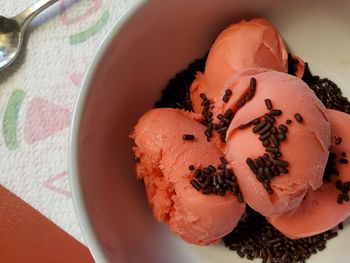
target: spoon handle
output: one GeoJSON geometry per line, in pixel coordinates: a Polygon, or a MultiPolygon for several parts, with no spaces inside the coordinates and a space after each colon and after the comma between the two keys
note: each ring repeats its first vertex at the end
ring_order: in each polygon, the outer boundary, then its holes
{"type": "Polygon", "coordinates": [[[59,1],[60,0],[39,0],[39,1],[16,16],[15,18],[18,23],[21,27],[26,27],[37,15],[50,6],[59,1]]]}

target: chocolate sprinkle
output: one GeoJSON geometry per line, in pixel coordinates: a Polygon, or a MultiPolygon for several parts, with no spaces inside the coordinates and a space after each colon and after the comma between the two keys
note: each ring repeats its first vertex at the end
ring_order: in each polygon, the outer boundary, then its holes
{"type": "Polygon", "coordinates": [[[267,132],[263,134],[259,137],[259,140],[264,142],[265,141],[271,137],[271,132],[267,132]]]}
{"type": "Polygon", "coordinates": [[[260,131],[259,129],[259,133],[260,135],[265,134],[265,133],[270,131],[272,127],[273,126],[269,123],[267,123],[260,131]]]}
{"type": "Polygon", "coordinates": [[[275,135],[278,133],[278,129],[275,127],[274,126],[271,130],[271,132],[274,136],[275,135]]]}
{"type": "Polygon", "coordinates": [[[280,144],[279,139],[274,135],[272,135],[271,138],[271,140],[274,145],[274,146],[278,147],[280,144]]]}
{"type": "Polygon", "coordinates": [[[248,123],[243,124],[238,127],[238,129],[244,129],[250,127],[252,124],[252,122],[248,122],[248,123]]]}
{"type": "Polygon", "coordinates": [[[222,100],[227,103],[232,95],[232,91],[230,89],[226,89],[225,92],[224,96],[223,96],[222,100]]]}
{"type": "Polygon", "coordinates": [[[211,169],[210,169],[207,167],[203,169],[203,173],[207,175],[210,175],[212,173],[211,169]]]}
{"type": "Polygon", "coordinates": [[[267,147],[265,148],[267,152],[274,153],[278,153],[279,151],[280,150],[276,147],[267,147]]]}
{"type": "Polygon", "coordinates": [[[263,144],[261,144],[265,147],[269,146],[271,144],[270,140],[267,140],[263,141],[263,144]]]}
{"type": "Polygon", "coordinates": [[[257,133],[258,132],[262,129],[267,125],[267,122],[265,121],[263,121],[259,123],[253,128],[252,132],[253,130],[253,133],[257,133]]]}
{"type": "Polygon", "coordinates": [[[227,96],[231,96],[232,94],[232,90],[228,89],[225,90],[225,95],[227,96]]]}
{"type": "Polygon", "coordinates": [[[344,197],[341,193],[338,197],[337,202],[338,204],[342,204],[344,199],[344,197]]]}
{"type": "Polygon", "coordinates": [[[261,119],[257,118],[253,120],[252,123],[254,125],[258,125],[256,124],[260,123],[260,120],[261,119]]]}
{"type": "Polygon", "coordinates": [[[194,172],[194,177],[197,178],[199,178],[202,174],[202,173],[201,169],[197,169],[195,173],[194,172]]]}
{"type": "Polygon", "coordinates": [[[253,173],[256,175],[258,174],[258,172],[255,166],[254,165],[253,160],[250,158],[249,157],[246,161],[246,162],[253,173]]]}
{"type": "Polygon", "coordinates": [[[264,100],[267,109],[270,110],[272,110],[273,106],[271,100],[269,99],[265,99],[265,102],[264,100]]]}
{"type": "Polygon", "coordinates": [[[254,77],[250,79],[250,91],[254,93],[255,93],[256,89],[256,80],[254,77]]]}
{"type": "Polygon", "coordinates": [[[343,158],[339,160],[339,163],[344,164],[348,164],[348,160],[343,158]]]}
{"type": "Polygon", "coordinates": [[[216,170],[216,169],[213,165],[209,165],[208,168],[211,172],[215,172],[216,170]]]}
{"type": "Polygon", "coordinates": [[[264,117],[265,120],[271,124],[275,123],[275,119],[272,115],[268,114],[265,114],[264,117]]]}
{"type": "Polygon", "coordinates": [[[296,120],[300,123],[304,122],[303,121],[303,117],[298,113],[294,113],[296,114],[294,116],[296,120]]]}
{"type": "Polygon", "coordinates": [[[195,136],[193,135],[188,134],[184,134],[183,136],[182,134],[182,139],[184,140],[191,141],[195,139],[195,136]]]}
{"type": "Polygon", "coordinates": [[[280,124],[278,128],[283,132],[284,132],[284,133],[288,131],[288,127],[286,125],[280,124]]]}
{"type": "Polygon", "coordinates": [[[217,169],[220,170],[225,170],[226,169],[226,165],[221,164],[217,166],[217,169]]]}
{"type": "Polygon", "coordinates": [[[209,187],[206,187],[202,189],[202,193],[205,195],[209,194],[213,192],[213,189],[209,187]]]}
{"type": "Polygon", "coordinates": [[[201,185],[195,180],[193,179],[191,180],[190,181],[191,185],[198,191],[201,189],[201,185]]]}
{"type": "Polygon", "coordinates": [[[228,163],[225,157],[223,156],[219,158],[221,159],[220,160],[223,165],[227,165],[228,163]]]}
{"type": "Polygon", "coordinates": [[[238,109],[239,108],[240,108],[244,106],[246,102],[244,99],[240,99],[237,103],[236,105],[238,109]]]}
{"type": "Polygon", "coordinates": [[[270,111],[270,114],[274,116],[278,116],[282,114],[282,111],[278,109],[274,109],[270,111]]]}
{"type": "Polygon", "coordinates": [[[341,137],[337,137],[335,141],[335,144],[338,145],[342,143],[342,138],[341,137]]]}
{"type": "Polygon", "coordinates": [[[282,132],[277,134],[277,138],[281,141],[283,141],[287,138],[286,137],[285,133],[282,132]]]}

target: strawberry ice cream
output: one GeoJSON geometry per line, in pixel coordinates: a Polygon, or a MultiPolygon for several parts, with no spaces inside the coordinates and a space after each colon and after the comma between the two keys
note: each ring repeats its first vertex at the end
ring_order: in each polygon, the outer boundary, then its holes
{"type": "Polygon", "coordinates": [[[196,78],[191,87],[191,98],[193,106],[195,112],[201,112],[202,108],[200,104],[199,94],[205,93],[209,99],[213,99],[217,98],[221,90],[226,86],[228,79],[238,71],[247,68],[268,68],[287,73],[288,69],[288,55],[286,47],[282,39],[279,35],[277,31],[269,21],[265,19],[254,19],[249,21],[244,20],[239,23],[231,25],[218,36],[209,53],[204,73],[197,73],[196,78]]]}
{"type": "Polygon", "coordinates": [[[322,186],[315,191],[310,188],[305,198],[301,203],[299,207],[280,216],[267,218],[269,222],[286,236],[295,239],[315,235],[333,228],[350,216],[350,202],[345,201],[341,204],[337,203],[341,191],[336,187],[336,183],[339,179],[343,184],[350,181],[350,167],[346,162],[341,164],[340,159],[346,160],[346,154],[350,154],[350,136],[349,132],[350,126],[350,115],[333,110],[327,110],[328,115],[331,123],[331,133],[333,140],[331,151],[335,156],[336,168],[339,172],[339,176],[331,176],[332,183],[324,182],[322,186]],[[338,145],[335,144],[335,138],[342,138],[342,142],[338,145]]]}
{"type": "Polygon", "coordinates": [[[192,187],[190,182],[193,172],[188,167],[192,165],[196,168],[212,165],[216,166],[220,164],[221,152],[213,142],[208,142],[203,134],[203,126],[197,121],[198,115],[174,109],[154,109],[143,115],[139,120],[132,135],[136,145],[134,151],[139,160],[137,164],[137,171],[138,177],[144,180],[148,200],[156,219],[169,225],[171,229],[187,242],[203,245],[214,243],[234,228],[245,210],[245,203],[240,204],[232,194],[227,194],[223,196],[203,194],[192,187]],[[183,140],[184,135],[193,140],[183,140]]]}
{"type": "MultiPolygon", "coordinates": [[[[249,83],[252,78],[256,78],[256,91],[254,97],[241,108],[237,112],[227,132],[226,157],[233,167],[238,178],[242,192],[247,203],[254,209],[263,215],[270,216],[281,214],[297,207],[300,203],[309,189],[315,190],[321,186],[323,173],[327,162],[330,139],[330,126],[325,107],[301,79],[284,73],[273,71],[253,70],[249,69],[237,74],[232,85],[232,90],[249,89],[249,83]],[[265,99],[270,99],[274,109],[281,109],[280,116],[275,117],[275,126],[282,124],[288,129],[286,141],[281,142],[280,149],[282,158],[290,163],[289,173],[279,175],[271,180],[271,188],[273,194],[267,193],[262,183],[258,181],[256,177],[247,165],[247,158],[257,158],[263,155],[266,149],[259,139],[259,134],[253,133],[251,127],[243,129],[239,127],[257,118],[263,118],[267,112],[273,112],[266,109],[265,99]],[[298,122],[295,118],[296,113],[303,117],[303,122],[298,122]],[[287,119],[293,120],[288,126],[284,125],[287,119]]],[[[223,108],[235,107],[234,102],[229,101],[223,108]]]]}
{"type": "MultiPolygon", "coordinates": [[[[148,201],[156,219],[169,225],[170,229],[184,240],[192,244],[207,245],[216,243],[235,228],[246,209],[246,203],[254,210],[264,216],[278,230],[289,238],[296,239],[319,234],[336,226],[350,215],[350,203],[348,193],[350,189],[350,167],[347,163],[346,154],[350,154],[350,136],[347,132],[350,128],[350,116],[344,113],[326,109],[324,104],[330,107],[329,96],[337,97],[339,103],[347,102],[336,89],[336,85],[323,82],[318,87],[320,79],[312,76],[303,60],[296,56],[288,57],[287,49],[281,37],[271,23],[264,19],[254,19],[231,25],[218,36],[209,53],[204,73],[197,72],[196,77],[191,86],[189,101],[187,85],[174,103],[168,95],[161,107],[177,107],[190,110],[192,104],[194,112],[167,108],[150,110],[140,118],[131,136],[135,142],[136,170],[138,178],[143,180],[148,201]],[[334,89],[332,94],[318,92],[328,84],[334,89]],[[336,167],[328,167],[336,160],[336,167]],[[312,81],[306,80],[307,72],[312,81]],[[309,86],[301,79],[302,75],[309,86]],[[322,102],[316,97],[315,92],[322,102]]],[[[180,79],[169,94],[175,94],[184,79],[180,79]]],[[[191,72],[182,76],[193,75],[194,69],[190,66],[191,72]]],[[[199,68],[203,70],[204,61],[199,68]]],[[[259,215],[270,228],[269,224],[259,215]]]]}

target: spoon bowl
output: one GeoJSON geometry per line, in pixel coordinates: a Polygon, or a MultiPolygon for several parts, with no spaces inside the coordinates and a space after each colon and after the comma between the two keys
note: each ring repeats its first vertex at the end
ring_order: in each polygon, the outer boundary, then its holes
{"type": "Polygon", "coordinates": [[[30,22],[41,12],[59,0],[39,0],[32,6],[28,8],[18,15],[12,18],[7,18],[3,16],[0,16],[0,71],[13,63],[13,62],[18,56],[22,47],[23,39],[26,29],[30,22]]]}
{"type": "Polygon", "coordinates": [[[0,70],[11,64],[15,60],[18,55],[22,45],[23,39],[20,26],[18,22],[14,19],[10,19],[2,16],[0,16],[0,70]]]}

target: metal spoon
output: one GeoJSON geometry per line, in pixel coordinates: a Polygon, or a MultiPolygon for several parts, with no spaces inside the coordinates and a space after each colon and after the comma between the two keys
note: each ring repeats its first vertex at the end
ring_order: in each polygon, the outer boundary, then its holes
{"type": "Polygon", "coordinates": [[[58,1],[60,0],[40,0],[31,7],[28,8],[24,11],[18,15],[12,18],[7,18],[0,15],[0,70],[4,69],[12,63],[16,59],[20,52],[22,45],[25,32],[29,24],[39,13],[58,1]]]}

